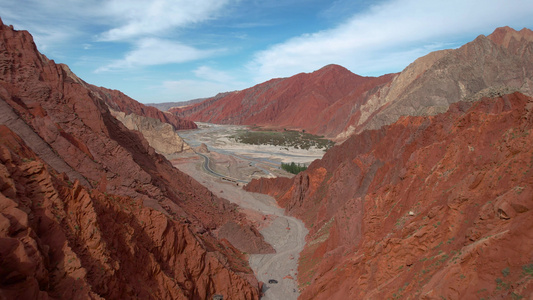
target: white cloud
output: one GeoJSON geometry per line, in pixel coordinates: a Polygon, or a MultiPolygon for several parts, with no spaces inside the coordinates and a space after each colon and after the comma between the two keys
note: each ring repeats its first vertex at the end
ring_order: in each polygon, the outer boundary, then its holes
{"type": "Polygon", "coordinates": [[[205,98],[213,96],[221,92],[235,90],[224,83],[200,80],[190,80],[165,81],[162,85],[162,89],[159,89],[160,99],[166,99],[163,101],[183,101],[198,98],[205,98]]]}
{"type": "Polygon", "coordinates": [[[214,69],[208,66],[201,66],[193,71],[196,77],[210,81],[226,83],[230,83],[235,82],[235,78],[227,72],[219,70],[214,69]]]}
{"type": "Polygon", "coordinates": [[[103,6],[103,13],[114,20],[117,26],[97,36],[100,41],[125,41],[133,44],[134,49],[126,54],[123,59],[115,61],[103,67],[98,68],[95,72],[99,72],[143,66],[158,65],[174,63],[182,63],[202,59],[223,51],[225,49],[200,49],[179,42],[175,39],[170,41],[171,31],[214,18],[219,12],[230,0],[198,0],[194,1],[184,0],[157,0],[153,1],[137,0],[112,0],[103,6]],[[165,38],[155,37],[153,36],[164,36],[165,38]]]}
{"type": "Polygon", "coordinates": [[[303,71],[312,71],[331,63],[340,64],[359,74],[382,74],[396,67],[393,71],[399,71],[417,57],[437,49],[431,46],[436,41],[458,42],[464,36],[485,32],[489,33],[497,27],[507,25],[520,27],[529,24],[533,13],[533,1],[519,0],[469,0],[429,1],[407,0],[393,0],[373,6],[366,11],[355,15],[335,28],[296,37],[257,53],[254,58],[248,65],[248,69],[255,74],[256,83],[275,77],[290,76],[303,71]],[[402,61],[391,62],[383,56],[396,57],[402,61]],[[389,64],[383,65],[386,60],[389,64]]]}
{"type": "Polygon", "coordinates": [[[190,100],[196,98],[212,97],[221,92],[240,90],[248,87],[249,83],[241,82],[227,72],[225,71],[218,70],[208,66],[201,66],[194,70],[193,73],[198,79],[169,80],[163,82],[162,86],[157,88],[161,95],[160,98],[166,101],[177,101],[190,100]]]}
{"type": "Polygon", "coordinates": [[[223,51],[222,49],[216,50],[205,50],[192,47],[173,41],[155,38],[145,38],[135,42],[135,49],[127,53],[123,59],[115,61],[108,65],[97,69],[96,72],[126,69],[134,67],[143,66],[160,65],[174,63],[182,63],[197,60],[211,56],[218,52],[223,51]]]}
{"type": "Polygon", "coordinates": [[[126,40],[140,36],[157,35],[174,28],[186,26],[207,20],[213,18],[219,10],[227,4],[230,0],[156,0],[152,1],[140,0],[113,0],[104,5],[103,13],[116,20],[117,26],[101,34],[100,39],[104,41],[115,41],[126,40]]]}
{"type": "Polygon", "coordinates": [[[0,4],[0,13],[4,23],[14,25],[15,29],[20,30],[28,30],[32,35],[40,51],[53,51],[56,53],[62,53],[61,49],[72,47],[72,41],[86,34],[82,28],[87,23],[94,20],[94,3],[85,3],[88,1],[76,0],[54,1],[26,0],[24,1],[17,0],[2,0],[0,4]]]}
{"type": "MultiPolygon", "coordinates": [[[[179,33],[178,29],[184,30],[189,26],[216,18],[223,10],[231,0],[155,0],[151,1],[139,0],[100,0],[88,1],[78,0],[48,1],[28,0],[22,1],[6,0],[0,4],[2,17],[21,28],[29,30],[34,36],[39,49],[48,53],[57,53],[55,57],[61,57],[63,48],[72,49],[76,44],[79,49],[85,49],[96,40],[103,42],[123,42],[132,46],[133,50],[124,53],[122,59],[114,61],[105,66],[98,68],[97,72],[151,65],[186,62],[212,56],[218,49],[205,50],[177,42],[176,37],[179,33]]],[[[122,45],[115,43],[108,46],[123,49],[122,45]]]]}

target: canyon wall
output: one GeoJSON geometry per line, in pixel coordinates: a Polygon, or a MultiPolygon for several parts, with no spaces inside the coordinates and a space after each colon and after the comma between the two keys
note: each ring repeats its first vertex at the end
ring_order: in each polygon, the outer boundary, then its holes
{"type": "Polygon", "coordinates": [[[127,115],[133,114],[139,116],[158,120],[164,123],[172,125],[175,130],[188,129],[196,129],[197,127],[195,123],[189,120],[179,118],[170,113],[163,112],[154,107],[145,105],[129,97],[123,93],[117,90],[113,90],[102,87],[97,87],[93,85],[87,85],[90,89],[98,94],[109,106],[112,110],[124,112],[127,115]]]}
{"type": "Polygon", "coordinates": [[[158,119],[147,117],[143,117],[136,114],[126,114],[121,111],[115,111],[110,109],[111,114],[125,125],[129,129],[139,131],[148,142],[150,146],[154,148],[156,152],[163,155],[168,158],[170,158],[175,154],[183,152],[193,152],[191,147],[182,139],[172,125],[162,122],[158,119]]]}
{"type": "MultiPolygon", "coordinates": [[[[228,262],[220,259],[218,252],[206,250],[217,245],[209,245],[193,234],[187,224],[156,210],[144,206],[141,200],[129,197],[103,193],[97,189],[89,189],[48,167],[18,136],[2,125],[0,131],[0,254],[0,296],[4,299],[46,299],[50,298],[85,299],[208,299],[211,295],[220,294],[233,299],[258,299],[258,290],[238,273],[249,272],[246,267],[230,268],[228,262]]],[[[233,260],[240,261],[242,254],[227,244],[228,249],[232,249],[233,260]]]]}
{"type": "Polygon", "coordinates": [[[9,298],[25,297],[52,298],[100,298],[206,299],[217,293],[231,299],[259,299],[260,287],[242,253],[263,253],[273,251],[233,203],[217,197],[199,183],[174,167],[151,147],[141,133],[129,130],[111,114],[109,107],[114,107],[103,94],[74,75],[67,66],[58,64],[39,53],[29,33],[0,24],[0,109],[2,157],[0,237],[2,261],[0,284],[0,297],[9,298]],[[237,228],[252,242],[237,249],[218,234],[218,228],[230,225],[237,228]]]}
{"type": "Polygon", "coordinates": [[[451,105],[447,113],[425,117],[402,117],[395,123],[377,130],[368,130],[350,137],[346,142],[329,150],[322,159],[312,163],[307,170],[290,179],[283,178],[254,180],[245,188],[251,191],[272,194],[288,213],[303,219],[310,232],[300,258],[298,279],[302,290],[301,299],[381,299],[405,297],[432,299],[526,298],[533,294],[533,226],[533,151],[530,146],[533,142],[533,99],[520,93],[513,93],[493,98],[483,98],[476,102],[459,102],[451,105]]]}
{"type": "Polygon", "coordinates": [[[86,85],[107,104],[112,115],[124,124],[128,129],[139,131],[148,142],[150,146],[154,148],[156,152],[170,158],[177,153],[192,151],[190,147],[179,135],[178,130],[194,129],[198,128],[194,122],[177,117],[170,113],[161,111],[152,106],[147,106],[132,99],[121,92],[91,85],[86,85]]]}

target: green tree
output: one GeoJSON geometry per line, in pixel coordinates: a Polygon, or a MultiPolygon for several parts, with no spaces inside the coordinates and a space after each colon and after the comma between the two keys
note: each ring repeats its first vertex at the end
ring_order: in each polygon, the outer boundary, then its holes
{"type": "Polygon", "coordinates": [[[296,162],[292,162],[290,163],[282,163],[281,166],[282,169],[293,174],[297,174],[307,169],[307,166],[304,164],[294,163],[296,162]]]}

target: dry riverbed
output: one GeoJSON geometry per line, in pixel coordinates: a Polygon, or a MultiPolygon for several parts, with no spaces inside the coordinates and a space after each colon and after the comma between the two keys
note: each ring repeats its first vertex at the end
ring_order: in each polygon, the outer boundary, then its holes
{"type": "MultiPolygon", "coordinates": [[[[249,262],[258,279],[265,283],[263,290],[265,296],[261,299],[296,299],[299,295],[297,284],[297,271],[299,254],[304,247],[307,230],[300,220],[286,215],[273,198],[265,195],[247,192],[242,189],[242,183],[229,182],[206,171],[204,158],[194,154],[182,154],[175,157],[172,161],[174,166],[196,179],[217,195],[239,205],[243,213],[253,222],[263,235],[266,242],[270,243],[277,252],[273,254],[253,254],[249,256],[249,262]],[[268,283],[273,279],[278,283],[268,283]]],[[[233,126],[202,124],[200,129],[183,132],[179,133],[192,147],[196,147],[203,143],[207,145],[210,152],[203,154],[208,158],[209,168],[219,174],[240,180],[247,181],[257,177],[292,176],[279,168],[281,162],[295,162],[308,164],[315,159],[321,158],[324,152],[321,150],[283,149],[279,147],[261,145],[261,146],[240,144],[229,138],[235,131],[244,128],[240,126],[233,126]]]]}

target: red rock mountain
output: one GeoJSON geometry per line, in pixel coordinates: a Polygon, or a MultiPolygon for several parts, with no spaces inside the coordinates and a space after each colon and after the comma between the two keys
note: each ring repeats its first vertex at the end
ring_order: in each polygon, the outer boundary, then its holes
{"type": "Polygon", "coordinates": [[[101,87],[90,85],[90,89],[99,94],[102,98],[109,106],[113,110],[124,112],[126,115],[133,114],[144,117],[156,119],[164,123],[171,124],[176,130],[185,129],[196,129],[197,127],[195,123],[191,121],[179,118],[172,114],[163,112],[151,106],[147,106],[131,98],[117,90],[112,90],[101,87]]]}
{"type": "Polygon", "coordinates": [[[245,90],[222,95],[207,100],[201,103],[182,108],[171,109],[176,115],[198,121],[226,124],[239,124],[298,129],[302,129],[340,141],[347,139],[353,132],[360,132],[365,129],[375,129],[394,122],[402,115],[432,115],[445,112],[450,104],[461,100],[510,92],[519,90],[525,93],[533,94],[533,32],[528,29],[516,31],[508,27],[498,29],[489,36],[480,36],[473,41],[456,50],[437,51],[418,59],[400,73],[386,75],[376,78],[358,76],[339,66],[331,65],[309,74],[299,74],[289,78],[275,79],[245,90]]]}
{"type": "Polygon", "coordinates": [[[329,136],[336,135],[345,125],[346,121],[354,111],[353,106],[361,105],[369,92],[391,81],[393,74],[386,75],[379,77],[362,77],[352,73],[343,67],[336,65],[329,65],[312,73],[302,73],[289,78],[274,79],[245,90],[221,95],[190,106],[170,109],[170,111],[179,116],[198,121],[223,124],[241,124],[280,128],[305,129],[311,133],[322,134],[329,136]]]}
{"type": "Polygon", "coordinates": [[[352,136],[342,144],[329,150],[322,159],[312,163],[306,171],[291,179],[285,178],[254,180],[246,188],[252,191],[272,194],[289,213],[302,219],[310,230],[305,248],[300,257],[298,279],[303,290],[300,299],[393,299],[405,297],[416,299],[527,299],[533,295],[533,136],[533,98],[517,92],[494,98],[484,98],[477,102],[461,102],[453,104],[446,113],[428,117],[402,117],[395,123],[376,130],[368,130],[352,136]]]}
{"type": "Polygon", "coordinates": [[[57,64],[38,52],[30,33],[16,30],[0,24],[0,299],[88,299],[108,298],[113,299],[211,299],[214,294],[224,295],[224,299],[258,299],[261,290],[241,252],[255,253],[272,251],[257,232],[229,201],[217,197],[193,179],[176,169],[162,156],[156,153],[139,132],[129,130],[110,114],[109,106],[127,109],[179,125],[174,118],[140,105],[132,107],[128,98],[118,92],[90,86],[79,79],[64,65],[57,64]],[[230,243],[232,239],[239,239],[239,234],[217,234],[217,229],[225,225],[235,227],[249,240],[246,249],[235,249],[230,243]]]}

